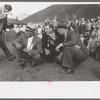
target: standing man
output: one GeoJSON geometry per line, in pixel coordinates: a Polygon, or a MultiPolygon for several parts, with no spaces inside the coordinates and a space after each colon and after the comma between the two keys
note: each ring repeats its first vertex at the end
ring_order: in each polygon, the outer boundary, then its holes
{"type": "Polygon", "coordinates": [[[86,32],[86,23],[84,18],[83,18],[80,20],[79,31],[80,36],[82,34],[84,36],[86,32]]]}
{"type": "Polygon", "coordinates": [[[2,37],[3,32],[6,31],[7,23],[7,13],[11,11],[12,10],[12,6],[10,5],[5,5],[1,7],[0,8],[0,46],[3,51],[8,59],[9,61],[13,60],[13,57],[11,53],[8,49],[3,40],[2,37]]]}

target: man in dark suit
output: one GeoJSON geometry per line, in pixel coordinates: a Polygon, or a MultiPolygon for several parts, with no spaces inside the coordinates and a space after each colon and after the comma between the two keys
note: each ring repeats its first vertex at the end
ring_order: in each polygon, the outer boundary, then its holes
{"type": "Polygon", "coordinates": [[[0,8],[0,48],[2,49],[9,61],[13,60],[13,57],[11,53],[8,49],[5,43],[4,44],[4,40],[2,38],[3,32],[7,31],[6,30],[7,24],[7,13],[11,11],[12,10],[12,6],[10,5],[5,5],[1,7],[0,8]]]}
{"type": "Polygon", "coordinates": [[[45,24],[44,27],[45,32],[44,33],[42,39],[42,48],[43,52],[41,53],[42,59],[43,57],[46,61],[47,59],[47,62],[54,62],[55,58],[57,54],[57,52],[55,50],[56,44],[57,46],[57,39],[55,31],[52,29],[54,28],[52,23],[48,22],[50,23],[45,24]]]}
{"type": "Polygon", "coordinates": [[[67,29],[61,28],[59,28],[57,29],[59,34],[62,35],[66,36],[65,37],[65,39],[63,43],[59,44],[56,48],[56,50],[59,50],[60,47],[63,47],[63,56],[62,63],[62,67],[65,71],[67,74],[74,72],[75,62],[79,62],[77,63],[85,61],[88,57],[89,53],[89,52],[86,47],[81,41],[79,37],[74,30],[68,30],[68,27],[67,29]]]}
{"type": "Polygon", "coordinates": [[[40,54],[41,50],[41,44],[42,46],[41,41],[41,40],[37,35],[37,29],[36,25],[30,22],[29,22],[26,27],[26,33],[22,34],[21,36],[12,43],[13,47],[13,50],[16,57],[18,61],[19,63],[20,61],[20,67],[23,68],[24,68],[26,64],[26,60],[30,60],[33,67],[36,62],[37,61],[41,58],[40,54]]]}

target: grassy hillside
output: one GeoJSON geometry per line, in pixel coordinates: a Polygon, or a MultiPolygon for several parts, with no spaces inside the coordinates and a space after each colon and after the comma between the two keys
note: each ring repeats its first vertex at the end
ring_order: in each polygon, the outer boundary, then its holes
{"type": "Polygon", "coordinates": [[[100,5],[94,4],[96,5],[88,5],[90,4],[86,5],[87,4],[83,5],[82,4],[78,5],[67,5],[61,4],[63,5],[54,5],[50,6],[47,8],[36,13],[31,15],[31,16],[28,17],[23,20],[22,21],[26,23],[31,21],[32,22],[41,22],[48,18],[48,19],[52,20],[50,19],[53,19],[56,15],[58,19],[58,21],[65,20],[66,16],[66,14],[68,15],[70,19],[72,18],[73,14],[77,14],[78,17],[91,18],[95,18],[99,15],[100,11],[100,5]]]}

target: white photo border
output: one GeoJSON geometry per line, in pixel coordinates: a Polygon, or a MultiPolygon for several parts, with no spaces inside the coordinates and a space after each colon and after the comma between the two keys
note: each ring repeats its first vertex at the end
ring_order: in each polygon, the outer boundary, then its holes
{"type": "MultiPolygon", "coordinates": [[[[65,99],[63,98],[77,99],[75,98],[80,99],[80,98],[83,99],[91,98],[94,99],[99,99],[100,97],[100,82],[98,81],[93,81],[89,82],[85,81],[86,82],[81,81],[83,82],[70,81],[64,82],[66,81],[60,82],[53,81],[51,84],[48,85],[48,82],[44,81],[41,82],[0,82],[0,98],[7,98],[5,99],[14,98],[27,98],[31,99],[36,98],[56,98],[54,99],[60,98],[65,99]]],[[[97,4],[99,3],[100,5],[100,2],[67,2],[67,4],[97,4]]],[[[61,2],[64,3],[65,5],[65,2],[61,2]]],[[[59,1],[58,3],[60,3],[59,1]]],[[[9,2],[10,4],[10,1],[9,2]]]]}

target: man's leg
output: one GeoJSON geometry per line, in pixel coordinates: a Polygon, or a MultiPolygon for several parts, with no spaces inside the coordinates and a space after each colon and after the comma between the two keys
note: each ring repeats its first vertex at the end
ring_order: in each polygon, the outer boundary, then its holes
{"type": "Polygon", "coordinates": [[[18,66],[22,69],[26,66],[27,62],[31,61],[30,60],[30,55],[29,57],[28,53],[24,52],[23,49],[24,48],[19,48],[21,49],[18,49],[21,59],[20,66],[18,66]]]}
{"type": "Polygon", "coordinates": [[[16,58],[18,62],[21,62],[22,60],[21,54],[20,53],[18,49],[19,48],[17,48],[14,46],[12,46],[13,54],[16,58]]]}
{"type": "Polygon", "coordinates": [[[43,59],[42,61],[41,56],[40,54],[37,54],[33,56],[31,60],[31,67],[38,65],[43,63],[43,59]]]}
{"type": "Polygon", "coordinates": [[[62,66],[68,68],[73,69],[75,64],[74,62],[77,61],[81,62],[86,60],[88,56],[81,50],[77,49],[73,47],[65,47],[63,51],[63,57],[62,66]]]}
{"type": "MultiPolygon", "coordinates": [[[[1,38],[0,38],[0,46],[3,51],[8,59],[8,60],[12,60],[12,55],[8,48],[7,48],[6,44],[1,40],[1,38]]],[[[1,37],[1,36],[0,36],[1,37]]]]}

